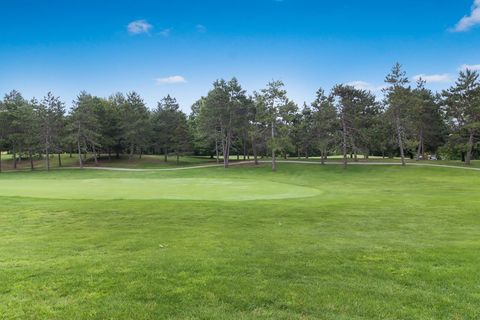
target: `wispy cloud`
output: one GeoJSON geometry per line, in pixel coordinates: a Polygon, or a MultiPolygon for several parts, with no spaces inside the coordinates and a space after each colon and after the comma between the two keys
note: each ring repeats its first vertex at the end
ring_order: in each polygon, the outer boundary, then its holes
{"type": "Polygon", "coordinates": [[[370,91],[374,93],[379,93],[386,86],[382,85],[378,85],[378,86],[368,82],[364,81],[354,81],[347,83],[347,85],[355,87],[357,89],[362,90],[366,90],[370,91]]]}
{"type": "Polygon", "coordinates": [[[165,29],[161,30],[158,34],[164,37],[169,37],[171,33],[172,29],[170,28],[165,29]]]}
{"type": "Polygon", "coordinates": [[[451,29],[451,31],[456,32],[464,32],[468,31],[473,27],[479,24],[480,24],[480,0],[475,0],[471,10],[470,14],[463,17],[455,26],[455,27],[451,29]]]}
{"type": "Polygon", "coordinates": [[[178,84],[187,83],[187,81],[184,77],[177,75],[176,76],[172,76],[163,78],[159,78],[155,79],[155,81],[157,85],[174,84],[178,84]]]}
{"type": "Polygon", "coordinates": [[[207,32],[207,28],[203,25],[202,24],[198,24],[197,26],[196,24],[196,28],[197,32],[202,33],[203,33],[207,32]]]}
{"type": "Polygon", "coordinates": [[[421,79],[428,83],[447,83],[452,81],[450,74],[433,74],[429,75],[425,74],[418,74],[413,77],[414,80],[417,81],[421,79]]]}
{"type": "Polygon", "coordinates": [[[130,35],[146,34],[148,34],[153,27],[152,25],[145,20],[137,20],[131,22],[127,25],[127,29],[130,35]]]}
{"type": "Polygon", "coordinates": [[[466,64],[462,64],[464,65],[460,66],[459,71],[464,71],[468,69],[474,71],[480,71],[480,64],[472,65],[466,64]]]}

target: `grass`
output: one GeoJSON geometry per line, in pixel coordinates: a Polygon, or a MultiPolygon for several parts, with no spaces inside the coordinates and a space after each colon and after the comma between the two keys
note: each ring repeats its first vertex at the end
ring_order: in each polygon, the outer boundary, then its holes
{"type": "MultiPolygon", "coordinates": [[[[123,155],[117,160],[114,155],[110,158],[104,154],[98,160],[98,166],[109,167],[117,167],[137,169],[162,168],[189,166],[207,164],[214,164],[216,162],[208,157],[196,157],[192,156],[180,157],[180,160],[177,164],[176,157],[169,157],[166,163],[163,156],[144,155],[140,158],[136,154],[130,161],[127,155],[123,155]]],[[[29,158],[23,158],[17,164],[17,170],[13,170],[13,164],[12,155],[3,153],[2,156],[2,171],[29,171],[31,168],[29,158]]],[[[77,155],[61,154],[62,167],[79,167],[77,155]]],[[[34,158],[34,166],[35,170],[44,170],[46,167],[45,159],[39,159],[38,156],[34,158]]],[[[51,155],[50,160],[50,164],[51,168],[55,169],[59,167],[58,159],[58,155],[51,155]]],[[[85,166],[90,167],[94,167],[95,166],[92,155],[88,155],[85,166]]]]}
{"type": "Polygon", "coordinates": [[[0,175],[0,315],[6,319],[370,319],[474,319],[480,317],[480,254],[480,210],[480,172],[428,167],[356,166],[344,171],[339,167],[280,164],[278,173],[270,172],[268,165],[161,172],[117,172],[69,170],[46,172],[19,172],[0,175]],[[268,199],[273,195],[281,195],[291,191],[302,198],[268,199]],[[268,191],[266,196],[253,200],[242,196],[256,195],[263,190],[268,191]],[[123,187],[132,191],[114,200],[123,187]],[[100,184],[94,188],[82,183],[96,180],[100,184]],[[243,187],[236,202],[231,196],[243,187]],[[144,192],[156,198],[144,199],[144,192]]]}
{"type": "Polygon", "coordinates": [[[239,201],[269,199],[282,199],[307,197],[319,194],[317,189],[269,181],[259,181],[255,179],[195,178],[180,178],[152,179],[116,178],[96,179],[78,179],[74,181],[63,179],[54,180],[46,179],[15,180],[0,184],[0,192],[1,196],[81,200],[85,199],[94,200],[154,200],[163,199],[198,200],[239,201]]]}
{"type": "MultiPolygon", "coordinates": [[[[142,155],[140,158],[137,154],[131,159],[126,155],[121,155],[119,159],[105,155],[101,156],[98,160],[98,165],[95,165],[92,155],[88,155],[85,167],[105,167],[118,168],[141,169],[159,169],[168,168],[185,167],[201,165],[216,164],[216,160],[209,157],[199,156],[181,156],[177,164],[175,155],[170,155],[165,163],[163,155],[142,155]]],[[[17,165],[17,170],[13,170],[13,166],[12,155],[2,152],[2,171],[30,171],[30,161],[26,158],[22,159],[17,165]]],[[[456,160],[426,161],[418,161],[410,159],[406,159],[407,163],[418,164],[465,166],[463,162],[456,160]]],[[[367,160],[362,156],[358,156],[358,162],[362,163],[366,162],[393,163],[399,163],[401,158],[384,158],[376,156],[372,156],[367,160]]],[[[61,154],[62,167],[78,167],[78,158],[76,154],[61,154]]],[[[44,170],[46,166],[45,159],[40,159],[35,156],[34,161],[35,170],[44,170]]],[[[294,157],[289,157],[288,160],[299,161],[310,161],[321,162],[319,157],[300,158],[294,157]]],[[[54,169],[58,168],[58,155],[51,155],[50,166],[54,169]]],[[[342,162],[343,158],[339,155],[328,156],[328,162],[342,162]]],[[[238,157],[235,155],[230,157],[231,162],[243,161],[243,156],[238,157]]],[[[473,160],[470,167],[480,168],[480,160],[473,160]]],[[[253,156],[249,156],[246,160],[253,161],[253,156]]],[[[260,158],[264,161],[270,161],[270,158],[260,158]]],[[[354,160],[349,158],[348,162],[354,162],[354,160]]],[[[286,161],[282,157],[278,161],[286,161]]],[[[222,165],[223,157],[220,162],[222,165]]]]}

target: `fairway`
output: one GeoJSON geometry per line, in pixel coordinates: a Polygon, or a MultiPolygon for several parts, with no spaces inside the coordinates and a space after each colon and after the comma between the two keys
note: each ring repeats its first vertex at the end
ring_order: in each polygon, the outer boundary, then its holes
{"type": "Polygon", "coordinates": [[[259,166],[236,166],[226,170],[222,168],[153,172],[122,172],[91,170],[59,170],[0,174],[0,318],[9,319],[475,319],[480,317],[480,254],[480,172],[448,168],[383,166],[352,166],[345,170],[338,166],[328,166],[281,163],[274,174],[267,164],[259,166]]]}
{"type": "Polygon", "coordinates": [[[185,178],[181,179],[119,179],[112,178],[110,179],[80,179],[72,180],[66,179],[54,180],[50,179],[46,180],[40,179],[14,180],[6,184],[0,184],[0,196],[63,199],[87,199],[98,200],[131,199],[143,200],[162,199],[193,200],[242,201],[268,199],[279,199],[309,197],[320,194],[319,190],[283,183],[250,179],[240,179],[236,180],[228,179],[185,178]]]}

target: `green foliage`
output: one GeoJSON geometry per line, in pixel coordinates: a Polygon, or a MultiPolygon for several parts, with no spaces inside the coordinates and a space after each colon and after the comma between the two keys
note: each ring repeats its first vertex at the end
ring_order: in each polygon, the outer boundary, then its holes
{"type": "Polygon", "coordinates": [[[475,71],[467,70],[460,72],[458,80],[451,88],[443,92],[445,109],[450,121],[450,125],[453,130],[454,138],[463,136],[466,142],[464,150],[467,154],[465,161],[469,165],[473,151],[476,147],[476,143],[479,139],[480,133],[480,85],[479,74],[475,71]]]}
{"type": "Polygon", "coordinates": [[[140,157],[145,154],[164,154],[166,161],[172,152],[177,156],[190,154],[211,156],[219,161],[222,157],[227,168],[232,153],[244,159],[271,156],[274,170],[276,156],[319,156],[324,160],[332,154],[356,155],[401,157],[403,164],[406,158],[421,160],[441,151],[444,158],[463,158],[467,164],[479,155],[480,127],[480,84],[478,72],[462,71],[456,84],[439,95],[425,88],[425,83],[420,79],[413,90],[400,64],[396,64],[385,78],[384,98],[381,102],[374,93],[347,85],[335,85],[329,93],[319,89],[315,101],[300,108],[288,98],[283,81],[272,81],[263,89],[249,97],[236,78],[215,81],[211,90],[191,106],[191,114],[187,117],[175,99],[169,95],[159,102],[156,110],[149,110],[138,93],[117,93],[106,99],[81,92],[67,116],[62,101],[50,93],[40,102],[34,99],[27,101],[15,90],[6,95],[0,105],[0,147],[20,160],[28,156],[34,164],[36,158],[50,159],[46,154],[68,152],[103,154],[120,158],[122,154],[128,154],[131,160],[135,153],[140,157]]]}
{"type": "Polygon", "coordinates": [[[153,142],[158,149],[163,151],[167,160],[168,151],[173,151],[177,154],[183,153],[189,151],[191,148],[191,138],[186,116],[180,109],[176,99],[169,95],[160,101],[156,110],[152,115],[153,142]]]}
{"type": "Polygon", "coordinates": [[[197,122],[198,126],[197,128],[202,132],[204,137],[214,143],[215,153],[222,152],[225,167],[228,167],[233,141],[244,136],[244,131],[248,125],[247,112],[250,101],[236,78],[233,78],[228,82],[222,79],[214,82],[213,88],[198,106],[197,122]]]}

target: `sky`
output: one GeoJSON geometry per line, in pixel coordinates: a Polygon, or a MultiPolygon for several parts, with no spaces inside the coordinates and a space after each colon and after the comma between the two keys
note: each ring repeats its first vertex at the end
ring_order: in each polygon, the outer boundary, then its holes
{"type": "Polygon", "coordinates": [[[345,83],[380,93],[385,76],[396,62],[400,62],[413,82],[419,75],[427,80],[430,88],[437,90],[450,86],[461,69],[467,67],[480,70],[480,0],[212,0],[160,0],[154,1],[83,0],[0,0],[0,95],[15,89],[21,91],[25,98],[42,97],[49,91],[62,98],[68,109],[80,91],[84,90],[95,95],[106,97],[116,92],[138,91],[149,108],[155,108],[158,101],[168,94],[176,97],[184,111],[189,112],[191,105],[199,98],[206,95],[216,79],[236,77],[249,93],[263,88],[270,80],[282,80],[286,85],[289,97],[299,104],[312,101],[318,88],[329,89],[336,84],[345,83]]]}

